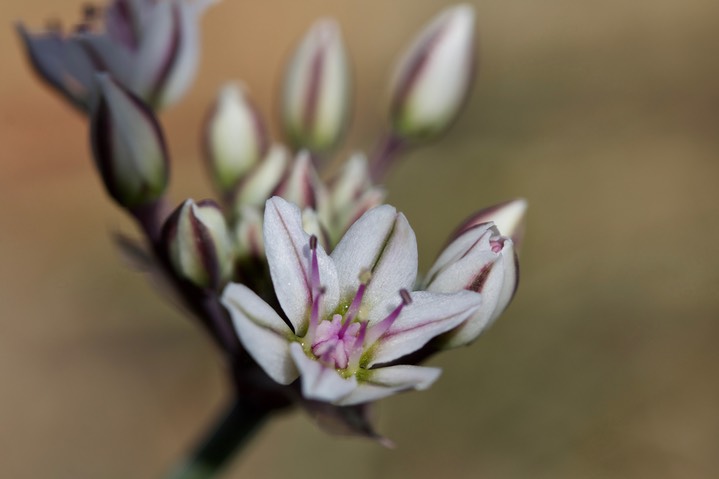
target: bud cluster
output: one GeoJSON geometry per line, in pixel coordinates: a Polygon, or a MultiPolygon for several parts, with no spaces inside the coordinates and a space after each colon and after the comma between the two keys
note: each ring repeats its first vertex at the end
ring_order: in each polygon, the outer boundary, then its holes
{"type": "MultiPolygon", "coordinates": [[[[354,152],[336,169],[327,168],[349,125],[352,101],[349,58],[339,25],[329,18],[315,22],[291,54],[282,78],[279,109],[283,138],[273,138],[247,87],[238,82],[226,82],[208,108],[202,130],[202,151],[206,168],[221,201],[187,199],[171,210],[167,198],[170,158],[156,111],[180,98],[194,76],[199,51],[198,20],[208,0],[115,0],[104,9],[86,9],[82,23],[69,35],[54,27],[41,34],[29,34],[21,24],[18,29],[32,64],[42,78],[88,115],[94,161],[108,195],[139,221],[161,274],[219,344],[233,370],[233,379],[280,402],[298,397],[290,383],[301,377],[303,406],[319,402],[340,406],[363,404],[397,392],[428,387],[439,375],[439,370],[416,364],[436,351],[471,344],[508,307],[518,285],[517,250],[522,237],[526,201],[514,200],[477,212],[458,228],[424,279],[417,280],[417,243],[406,217],[384,203],[386,191],[379,183],[402,152],[437,138],[451,126],[466,103],[474,76],[475,18],[473,9],[465,4],[448,8],[427,25],[400,57],[389,85],[386,125],[373,155],[354,152]]],[[[365,434],[372,429],[345,416],[348,427],[365,434]]]]}

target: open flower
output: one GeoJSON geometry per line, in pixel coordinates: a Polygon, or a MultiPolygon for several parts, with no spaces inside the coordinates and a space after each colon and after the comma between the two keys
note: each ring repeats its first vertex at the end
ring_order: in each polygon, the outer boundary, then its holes
{"type": "Polygon", "coordinates": [[[471,291],[461,291],[449,294],[420,291],[409,292],[415,283],[417,272],[417,250],[415,236],[404,215],[387,205],[372,208],[353,224],[330,255],[302,227],[301,213],[298,207],[278,197],[267,201],[264,220],[265,247],[274,290],[285,319],[271,306],[243,284],[231,284],[224,290],[222,301],[229,311],[242,344],[268,375],[281,384],[288,384],[301,377],[304,398],[342,405],[359,404],[410,389],[425,389],[439,377],[440,369],[400,364],[398,360],[422,347],[431,339],[457,326],[474,314],[480,305],[480,295],[471,291]]]}

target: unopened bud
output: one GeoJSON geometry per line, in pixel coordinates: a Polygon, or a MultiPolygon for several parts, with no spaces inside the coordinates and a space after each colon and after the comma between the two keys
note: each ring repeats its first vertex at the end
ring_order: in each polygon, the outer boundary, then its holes
{"type": "Polygon", "coordinates": [[[240,85],[231,83],[224,86],[220,91],[206,118],[204,129],[204,138],[205,154],[213,181],[220,192],[227,195],[233,191],[242,177],[265,155],[268,145],[267,132],[259,113],[240,85]]]}
{"type": "Polygon", "coordinates": [[[92,114],[90,135],[94,158],[108,192],[122,207],[133,208],[150,203],[163,195],[168,181],[168,158],[166,146],[161,128],[151,109],[138,98],[105,74],[97,75],[100,94],[92,114]]]}
{"type": "Polygon", "coordinates": [[[473,341],[500,316],[509,304],[518,286],[519,270],[517,258],[512,240],[500,235],[493,223],[484,223],[473,226],[457,237],[444,249],[428,273],[424,286],[429,291],[440,293],[452,293],[464,290],[479,292],[482,296],[481,306],[471,317],[447,334],[443,347],[450,348],[467,344],[473,341]]]}
{"type": "Polygon", "coordinates": [[[202,288],[220,289],[232,278],[234,251],[222,211],[214,202],[207,200],[196,203],[192,200],[186,200],[168,219],[163,230],[163,240],[171,263],[177,275],[202,288]]]}
{"type": "Polygon", "coordinates": [[[460,4],[443,11],[418,35],[398,63],[391,84],[390,116],[393,130],[400,138],[415,141],[431,139],[444,132],[458,115],[467,98],[474,72],[475,12],[469,4],[460,4]]]}
{"type": "Polygon", "coordinates": [[[308,149],[313,152],[324,152],[335,146],[343,134],[346,126],[350,104],[350,85],[347,56],[338,25],[332,19],[323,19],[316,22],[305,36],[291,58],[284,75],[281,111],[283,126],[288,137],[295,147],[308,149]]]}
{"type": "Polygon", "coordinates": [[[522,198],[517,198],[482,209],[473,214],[460,225],[450,238],[456,238],[468,230],[477,225],[484,223],[493,222],[501,235],[512,238],[515,248],[519,249],[524,234],[525,224],[525,216],[527,208],[527,201],[522,198]]]}
{"type": "Polygon", "coordinates": [[[297,154],[287,177],[277,189],[276,194],[296,205],[303,209],[308,207],[320,211],[326,207],[326,191],[312,162],[311,157],[308,151],[304,150],[297,154]]]}
{"type": "Polygon", "coordinates": [[[330,239],[327,231],[321,221],[317,212],[313,209],[309,208],[305,208],[302,212],[302,218],[303,230],[307,233],[311,235],[311,243],[314,236],[316,242],[318,241],[326,251],[330,249],[330,239]]]}

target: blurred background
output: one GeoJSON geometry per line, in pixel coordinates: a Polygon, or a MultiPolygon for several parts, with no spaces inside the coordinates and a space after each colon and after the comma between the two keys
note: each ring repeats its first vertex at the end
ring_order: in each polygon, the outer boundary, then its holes
{"type": "MultiPolygon", "coordinates": [[[[502,1],[477,1],[481,72],[469,106],[454,129],[440,141],[411,153],[389,178],[390,202],[405,212],[418,235],[423,269],[428,267],[451,229],[474,209],[520,195],[530,202],[519,292],[503,319],[473,346],[437,357],[432,363],[446,370],[432,390],[390,398],[379,405],[379,430],[399,444],[395,451],[362,440],[328,437],[299,411],[274,419],[231,466],[225,477],[309,477],[378,478],[446,476],[456,478],[707,478],[719,476],[719,206],[719,123],[718,2],[710,0],[502,1]]],[[[0,476],[11,478],[159,478],[189,447],[224,404],[228,394],[220,359],[201,331],[154,294],[143,277],[125,266],[110,241],[110,233],[134,228],[104,195],[91,164],[85,122],[33,76],[10,25],[19,18],[35,28],[56,17],[67,24],[79,18],[80,0],[4,0],[0,5],[0,62],[4,65],[0,86],[0,476]]],[[[190,96],[162,115],[173,156],[173,198],[211,196],[200,160],[198,138],[205,107],[224,80],[241,78],[276,127],[278,75],[290,48],[317,16],[332,15],[340,21],[355,64],[356,112],[346,150],[371,149],[383,119],[384,88],[393,61],[415,32],[449,2],[439,0],[258,2],[234,0],[218,4],[204,17],[202,68],[190,96]]]]}

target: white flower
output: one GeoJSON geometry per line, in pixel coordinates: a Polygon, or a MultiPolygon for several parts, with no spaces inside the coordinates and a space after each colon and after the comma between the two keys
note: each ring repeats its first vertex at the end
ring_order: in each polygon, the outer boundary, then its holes
{"type": "Polygon", "coordinates": [[[415,236],[405,217],[391,206],[383,205],[369,211],[353,224],[329,256],[319,244],[317,238],[304,232],[299,208],[276,196],[266,203],[264,223],[265,247],[275,293],[285,319],[271,306],[243,284],[229,284],[224,291],[222,301],[229,311],[241,342],[251,356],[277,383],[288,384],[301,377],[304,398],[342,405],[349,405],[371,401],[405,390],[427,388],[439,377],[440,369],[394,363],[401,358],[416,351],[433,338],[457,326],[475,313],[480,305],[480,295],[469,290],[448,294],[421,291],[409,292],[415,283],[417,272],[417,250],[415,236]]]}

